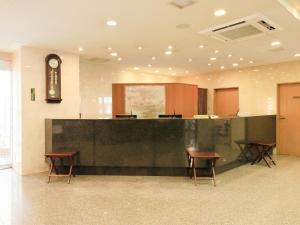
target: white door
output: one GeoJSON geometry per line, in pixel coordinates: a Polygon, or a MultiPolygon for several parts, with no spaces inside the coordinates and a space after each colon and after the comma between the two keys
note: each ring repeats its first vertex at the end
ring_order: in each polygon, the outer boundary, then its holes
{"type": "Polygon", "coordinates": [[[2,61],[0,59],[0,169],[4,168],[11,167],[12,163],[12,137],[11,133],[12,127],[12,105],[11,86],[12,88],[11,79],[11,72],[9,68],[8,62],[2,61]]]}

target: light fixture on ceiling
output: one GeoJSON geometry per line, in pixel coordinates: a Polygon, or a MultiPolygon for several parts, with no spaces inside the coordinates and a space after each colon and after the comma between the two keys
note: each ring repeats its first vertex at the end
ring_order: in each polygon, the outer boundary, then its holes
{"type": "Polygon", "coordinates": [[[170,67],[167,69],[170,71],[172,71],[172,68],[170,67]]]}
{"type": "Polygon", "coordinates": [[[117,57],[118,55],[118,53],[116,52],[112,52],[109,54],[113,57],[117,57]]]}
{"type": "Polygon", "coordinates": [[[110,47],[107,48],[108,51],[112,51],[112,48],[110,47]]]}
{"type": "Polygon", "coordinates": [[[215,50],[216,55],[218,52],[219,54],[219,50],[215,50]]]}
{"type": "Polygon", "coordinates": [[[275,41],[270,44],[273,46],[277,46],[281,44],[279,41],[275,41]]]}
{"type": "Polygon", "coordinates": [[[225,70],[225,66],[224,66],[219,67],[223,70],[224,68],[225,70]]]}
{"type": "Polygon", "coordinates": [[[150,59],[155,60],[156,60],[156,57],[154,56],[150,59]]]}
{"type": "Polygon", "coordinates": [[[150,64],[146,65],[150,68],[152,67],[152,64],[150,64]]]}
{"type": "Polygon", "coordinates": [[[232,57],[232,54],[228,54],[228,57],[232,57]]]}
{"type": "Polygon", "coordinates": [[[201,49],[204,48],[204,45],[199,45],[200,50],[201,49]]]}
{"type": "Polygon", "coordinates": [[[172,51],[165,51],[165,55],[172,55],[172,51]]]}
{"type": "Polygon", "coordinates": [[[208,66],[211,66],[213,64],[208,63],[208,66]]]}
{"type": "Polygon", "coordinates": [[[159,73],[159,70],[156,70],[153,72],[158,73],[159,73]]]}
{"type": "Polygon", "coordinates": [[[236,67],[240,64],[237,63],[233,63],[232,66],[234,67],[236,67]]]}
{"type": "Polygon", "coordinates": [[[215,61],[216,59],[216,57],[211,57],[210,59],[211,61],[215,61]]]}
{"type": "Polygon", "coordinates": [[[117,60],[119,61],[122,61],[122,58],[120,57],[119,56],[117,60]]]}
{"type": "Polygon", "coordinates": [[[138,46],[137,49],[141,51],[143,48],[142,46],[138,46]]]}
{"type": "Polygon", "coordinates": [[[197,2],[193,0],[172,0],[171,3],[171,4],[180,9],[183,9],[197,2]]]}
{"type": "Polygon", "coordinates": [[[168,47],[169,50],[172,50],[173,48],[172,44],[171,46],[170,44],[168,47]]]}
{"type": "Polygon", "coordinates": [[[179,29],[186,29],[190,27],[190,25],[188,24],[180,24],[176,25],[176,28],[179,29]]]}
{"type": "Polygon", "coordinates": [[[106,25],[112,27],[113,27],[117,26],[117,22],[114,20],[108,20],[107,22],[106,20],[106,25]]]}
{"type": "Polygon", "coordinates": [[[191,62],[194,60],[191,58],[189,58],[188,61],[191,62]]]}
{"type": "Polygon", "coordinates": [[[293,56],[297,57],[300,57],[300,53],[297,53],[293,56]]]}
{"type": "Polygon", "coordinates": [[[132,69],[136,70],[139,70],[139,67],[135,67],[132,69]]]}
{"type": "Polygon", "coordinates": [[[242,57],[238,60],[243,61],[244,59],[242,57]]]}
{"type": "Polygon", "coordinates": [[[82,52],[84,49],[81,47],[79,47],[78,50],[80,52],[82,52]]]}
{"type": "Polygon", "coordinates": [[[214,14],[216,17],[224,16],[226,14],[226,10],[222,9],[219,9],[215,11],[214,14]]]}
{"type": "Polygon", "coordinates": [[[253,64],[253,61],[249,61],[250,64],[253,64]]]}

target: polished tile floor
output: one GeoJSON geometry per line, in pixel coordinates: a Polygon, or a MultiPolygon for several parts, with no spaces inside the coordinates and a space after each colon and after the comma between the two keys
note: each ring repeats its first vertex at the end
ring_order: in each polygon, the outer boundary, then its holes
{"type": "Polygon", "coordinates": [[[11,170],[0,170],[0,224],[7,225],[104,225],[150,225],[154,224],[173,225],[250,225],[254,224],[265,225],[300,225],[300,158],[286,156],[277,158],[278,166],[270,169],[262,165],[246,165],[217,176],[217,188],[213,187],[209,181],[199,181],[196,187],[189,178],[179,177],[149,177],[107,176],[77,176],[69,186],[64,178],[53,179],[53,183],[47,184],[45,174],[20,177],[11,170]]]}

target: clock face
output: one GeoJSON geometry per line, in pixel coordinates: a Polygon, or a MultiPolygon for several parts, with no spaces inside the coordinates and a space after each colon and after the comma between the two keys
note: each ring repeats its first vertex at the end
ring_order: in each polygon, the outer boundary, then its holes
{"type": "Polygon", "coordinates": [[[58,60],[53,58],[54,59],[50,59],[49,62],[49,66],[54,69],[58,67],[59,63],[58,60]]]}

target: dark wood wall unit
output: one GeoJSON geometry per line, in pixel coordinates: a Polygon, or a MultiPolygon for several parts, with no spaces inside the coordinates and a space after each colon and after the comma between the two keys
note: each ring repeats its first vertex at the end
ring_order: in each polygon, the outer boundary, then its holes
{"type": "Polygon", "coordinates": [[[112,84],[112,112],[114,117],[117,114],[125,114],[125,87],[135,85],[160,85],[165,86],[166,90],[166,103],[165,114],[173,114],[174,112],[177,114],[182,114],[182,116],[186,118],[191,117],[194,115],[198,114],[198,89],[196,85],[177,83],[125,83],[121,84],[112,84]]]}
{"type": "Polygon", "coordinates": [[[112,87],[112,113],[114,116],[118,114],[125,114],[125,94],[124,85],[122,84],[113,84],[112,87]]]}
{"type": "Polygon", "coordinates": [[[201,115],[206,115],[207,113],[207,100],[208,90],[204,88],[198,88],[198,114],[201,115]]]}

